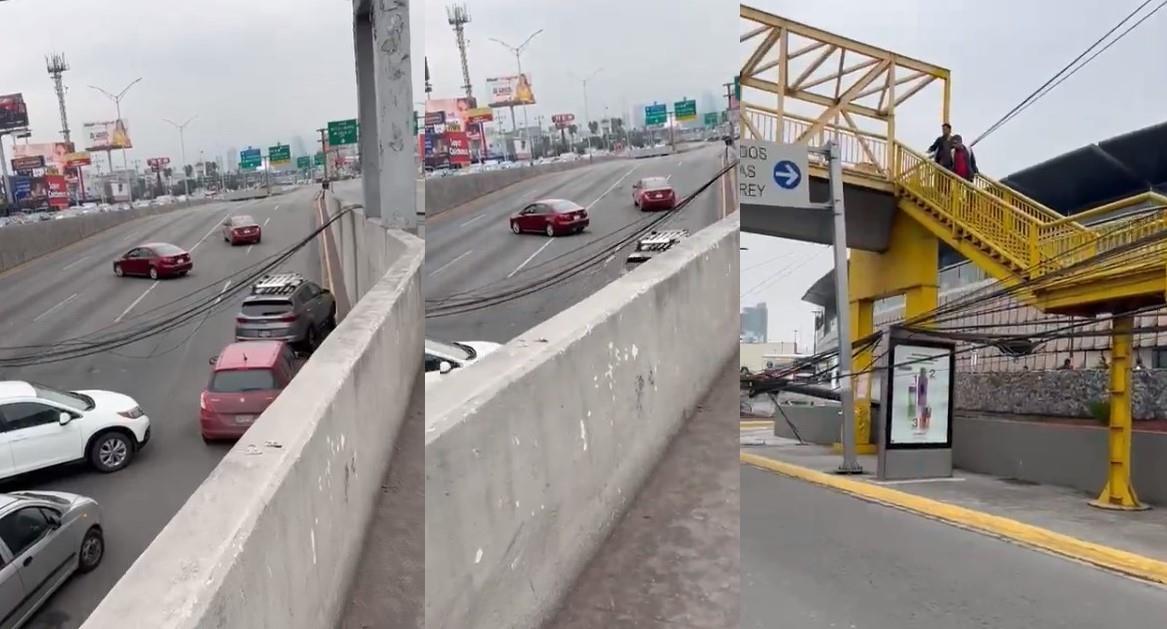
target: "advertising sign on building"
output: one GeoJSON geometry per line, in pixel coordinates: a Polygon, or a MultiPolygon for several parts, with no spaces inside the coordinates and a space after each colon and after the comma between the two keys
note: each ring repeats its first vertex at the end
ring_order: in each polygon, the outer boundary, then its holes
{"type": "Polygon", "coordinates": [[[30,175],[32,170],[39,169],[43,169],[45,165],[45,157],[42,155],[29,155],[31,156],[16,157],[11,160],[13,170],[19,175],[30,175]]]}
{"type": "Polygon", "coordinates": [[[471,162],[470,144],[467,134],[463,132],[448,132],[445,137],[448,144],[449,164],[460,166],[468,166],[471,162]]]}
{"type": "Polygon", "coordinates": [[[556,128],[562,129],[569,126],[574,122],[575,118],[574,114],[570,113],[563,113],[561,114],[553,114],[551,117],[552,121],[556,128]]]}
{"type": "Polygon", "coordinates": [[[171,160],[167,157],[158,157],[154,158],[149,158],[146,160],[148,166],[152,172],[159,172],[165,169],[169,164],[171,160]]]}
{"type": "Polygon", "coordinates": [[[445,124],[446,116],[446,112],[440,110],[438,111],[426,111],[424,118],[424,126],[431,127],[445,124]]]}
{"type": "Polygon", "coordinates": [[[0,131],[7,131],[27,127],[29,123],[27,108],[21,93],[14,94],[0,95],[0,131]]]}
{"type": "Polygon", "coordinates": [[[63,157],[66,167],[71,168],[75,168],[83,166],[88,166],[92,163],[90,154],[87,152],[72,152],[67,154],[63,157]]]}
{"type": "Polygon", "coordinates": [[[73,144],[65,142],[14,144],[13,149],[14,158],[22,158],[43,157],[43,167],[55,169],[58,173],[63,173],[68,164],[67,156],[74,152],[73,144]]]}
{"type": "Polygon", "coordinates": [[[65,176],[61,175],[47,175],[43,178],[47,194],[47,201],[49,206],[59,209],[67,208],[69,205],[69,198],[68,185],[65,176]]]}
{"type": "Polygon", "coordinates": [[[951,346],[902,342],[893,346],[891,353],[891,369],[888,447],[911,445],[944,447],[951,443],[951,401],[954,352],[951,346]]]}
{"type": "Polygon", "coordinates": [[[488,107],[477,107],[464,111],[464,119],[467,124],[473,125],[493,121],[493,110],[488,107]]]}
{"type": "Polygon", "coordinates": [[[487,88],[490,93],[490,107],[506,107],[536,104],[529,75],[525,74],[487,78],[487,88]]]}
{"type": "Polygon", "coordinates": [[[124,120],[84,123],[84,132],[87,140],[86,149],[90,151],[105,151],[134,148],[128,132],[128,123],[124,120]]]}

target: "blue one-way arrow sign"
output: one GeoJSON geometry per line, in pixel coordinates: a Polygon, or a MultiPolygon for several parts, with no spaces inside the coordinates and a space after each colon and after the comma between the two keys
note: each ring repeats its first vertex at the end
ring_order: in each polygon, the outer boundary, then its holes
{"type": "Polygon", "coordinates": [[[773,171],[773,178],[776,184],[780,187],[787,190],[792,190],[798,187],[801,182],[802,176],[801,171],[797,165],[792,161],[788,160],[781,160],[775,163],[773,171]]]}

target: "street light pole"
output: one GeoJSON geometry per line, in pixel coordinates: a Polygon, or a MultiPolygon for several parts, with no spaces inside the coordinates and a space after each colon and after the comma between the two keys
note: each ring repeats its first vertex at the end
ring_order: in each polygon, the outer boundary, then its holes
{"type": "Polygon", "coordinates": [[[585,124],[588,130],[588,150],[589,162],[592,158],[592,146],[591,142],[594,135],[592,132],[590,124],[590,117],[588,109],[588,96],[587,87],[588,81],[595,77],[599,73],[604,69],[598,68],[582,80],[583,88],[585,124]]]}
{"type": "MultiPolygon", "coordinates": [[[[519,77],[522,78],[523,74],[521,62],[521,54],[536,36],[543,32],[542,28],[533,33],[517,47],[512,46],[496,38],[489,38],[508,49],[515,55],[519,77]]],[[[527,108],[525,104],[521,105],[524,115],[524,141],[529,145],[530,144],[528,134],[529,125],[527,108]]],[[[533,163],[533,153],[528,145],[528,153],[529,162],[533,163]]],[[[514,130],[516,121],[513,115],[513,106],[512,108],[512,130],[514,130]]]]}
{"type": "Polygon", "coordinates": [[[191,117],[184,122],[179,124],[167,119],[163,119],[164,121],[178,129],[180,136],[180,146],[182,165],[182,172],[184,183],[185,194],[189,199],[190,195],[189,186],[189,180],[186,171],[185,146],[184,131],[186,126],[198,116],[196,115],[191,117]]]}
{"type": "MultiPolygon", "coordinates": [[[[122,117],[120,109],[120,101],[133,86],[142,80],[142,76],[128,83],[117,95],[115,95],[97,86],[90,85],[91,88],[98,91],[114,102],[116,111],[116,123],[122,122],[122,117]]],[[[122,148],[124,169],[128,171],[128,159],[124,145],[122,148]]],[[[133,179],[130,180],[128,189],[129,201],[133,203],[133,179]]]]}

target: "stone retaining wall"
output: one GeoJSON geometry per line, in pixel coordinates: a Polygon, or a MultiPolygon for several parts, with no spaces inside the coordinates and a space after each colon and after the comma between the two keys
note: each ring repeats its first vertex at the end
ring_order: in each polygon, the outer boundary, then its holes
{"type": "MultiPolygon", "coordinates": [[[[1011,414],[1091,418],[1091,402],[1107,400],[1109,381],[1109,371],[1101,369],[1083,370],[1050,370],[973,374],[967,373],[959,374],[956,384],[956,408],[961,410],[1011,414]]],[[[1137,370],[1133,373],[1134,389],[1133,409],[1135,420],[1167,419],[1167,369],[1137,370]]]]}

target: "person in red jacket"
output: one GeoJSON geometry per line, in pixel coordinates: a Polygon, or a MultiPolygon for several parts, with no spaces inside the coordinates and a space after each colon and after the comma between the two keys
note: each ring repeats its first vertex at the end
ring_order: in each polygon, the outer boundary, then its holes
{"type": "Polygon", "coordinates": [[[969,181],[973,181],[976,175],[979,171],[976,164],[975,156],[971,148],[963,144],[962,138],[959,134],[952,137],[953,148],[952,165],[952,169],[955,174],[969,181]]]}

